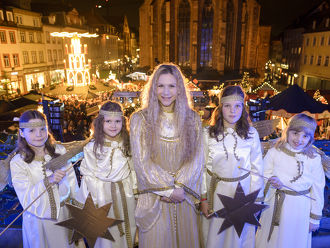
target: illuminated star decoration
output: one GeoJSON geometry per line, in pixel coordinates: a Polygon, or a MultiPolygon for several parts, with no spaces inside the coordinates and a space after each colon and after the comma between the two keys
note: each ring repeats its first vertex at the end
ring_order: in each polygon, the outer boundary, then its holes
{"type": "Polygon", "coordinates": [[[222,224],[219,230],[218,234],[225,230],[233,225],[239,237],[240,237],[241,233],[246,222],[253,225],[260,226],[260,224],[256,218],[254,214],[268,206],[266,205],[258,204],[254,203],[260,190],[260,189],[253,192],[247,195],[246,196],[244,192],[240,183],[240,181],[237,186],[234,198],[231,198],[227,196],[219,194],[218,195],[224,207],[224,208],[213,213],[209,216],[214,216],[219,218],[223,218],[225,219],[222,224]]]}
{"type": "Polygon", "coordinates": [[[107,204],[99,208],[96,208],[92,199],[91,195],[89,194],[82,209],[76,206],[70,204],[66,204],[73,218],[71,218],[56,224],[70,229],[73,229],[73,233],[70,244],[84,237],[85,237],[90,247],[94,247],[97,237],[99,237],[114,241],[114,239],[108,229],[109,227],[120,224],[122,220],[113,219],[108,217],[108,213],[112,203],[107,204]]]}

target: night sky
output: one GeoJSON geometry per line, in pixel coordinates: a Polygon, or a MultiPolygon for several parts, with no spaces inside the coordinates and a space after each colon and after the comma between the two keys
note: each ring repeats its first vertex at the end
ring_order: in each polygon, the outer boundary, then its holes
{"type": "MultiPolygon", "coordinates": [[[[258,0],[261,5],[261,25],[272,25],[272,36],[275,37],[287,26],[294,20],[301,15],[307,12],[311,8],[318,4],[322,0],[258,0]]],[[[110,6],[110,16],[121,16],[126,14],[130,26],[138,30],[139,22],[139,8],[144,0],[109,0],[110,6]]],[[[59,2],[71,2],[74,7],[81,11],[86,11],[95,6],[97,2],[106,1],[104,0],[57,0],[59,2]]],[[[41,2],[48,3],[50,0],[32,0],[32,2],[41,2]]],[[[54,0],[51,2],[57,2],[54,0]]],[[[104,9],[103,13],[106,13],[104,9]]],[[[97,11],[102,11],[100,9],[97,11]]]]}

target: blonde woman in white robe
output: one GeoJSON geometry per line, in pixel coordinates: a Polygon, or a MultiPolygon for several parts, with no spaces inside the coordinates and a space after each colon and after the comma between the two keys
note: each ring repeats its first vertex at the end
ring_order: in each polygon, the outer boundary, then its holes
{"type": "Polygon", "coordinates": [[[197,248],[202,246],[202,241],[199,211],[196,207],[201,199],[201,186],[203,166],[202,137],[201,123],[198,114],[189,107],[187,95],[182,75],[178,67],[172,64],[161,64],[155,70],[144,91],[143,109],[133,114],[130,121],[130,130],[133,160],[137,178],[139,194],[135,215],[137,225],[139,229],[139,248],[161,247],[168,248],[197,248]]]}
{"type": "MultiPolygon", "coordinates": [[[[204,129],[204,137],[207,172],[203,176],[209,179],[207,180],[208,196],[207,201],[202,201],[202,210],[205,215],[218,211],[224,207],[218,196],[220,194],[233,198],[239,181],[246,195],[263,187],[263,179],[240,169],[241,168],[263,175],[263,164],[261,148],[258,134],[256,130],[248,124],[248,115],[244,107],[244,93],[240,86],[227,86],[222,92],[220,100],[220,106],[214,110],[211,126],[204,129]]],[[[245,223],[244,227],[239,237],[233,225],[219,234],[218,233],[224,220],[223,218],[211,217],[208,222],[207,248],[221,247],[228,248],[252,248],[255,244],[255,226],[245,223]]],[[[263,194],[260,190],[258,197],[261,201],[263,194]]]]}
{"type": "Polygon", "coordinates": [[[95,205],[99,207],[103,206],[111,202],[112,204],[108,216],[115,219],[124,220],[121,224],[110,227],[109,230],[115,241],[111,241],[103,238],[97,238],[96,242],[94,247],[129,248],[133,248],[136,227],[134,218],[135,202],[133,191],[136,186],[136,180],[134,171],[130,167],[131,160],[130,155],[129,135],[126,126],[126,120],[123,114],[121,106],[117,103],[109,101],[102,106],[97,117],[93,123],[93,135],[94,139],[84,147],[84,158],[81,164],[80,169],[82,177],[78,200],[84,203],[89,193],[90,193],[95,205]]]}
{"type": "Polygon", "coordinates": [[[67,152],[63,146],[53,144],[52,138],[47,129],[47,124],[45,116],[39,112],[34,110],[30,110],[23,113],[19,122],[18,148],[18,152],[10,162],[10,166],[13,186],[21,204],[24,209],[46,189],[51,184],[53,185],[23,214],[22,232],[23,236],[23,248],[39,248],[47,247],[51,248],[62,247],[71,247],[69,244],[69,229],[55,225],[58,222],[69,218],[68,211],[64,205],[64,201],[69,201],[75,197],[75,193],[78,189],[75,173],[72,167],[68,172],[65,172],[69,165],[64,166],[62,170],[57,170],[53,173],[49,170],[45,168],[45,164],[55,157],[67,152]]]}
{"type": "Polygon", "coordinates": [[[314,133],[317,125],[314,119],[304,114],[298,114],[291,119],[289,124],[281,138],[275,146],[268,151],[264,159],[265,167],[264,175],[269,178],[265,190],[267,194],[264,202],[271,207],[263,211],[260,221],[261,225],[258,229],[256,241],[256,247],[261,248],[289,248],[294,247],[307,248],[311,247],[312,232],[318,229],[322,215],[322,211],[324,203],[324,198],[325,176],[321,161],[321,157],[312,146],[314,138],[314,133]],[[283,185],[290,187],[293,191],[283,187],[283,185]]]}

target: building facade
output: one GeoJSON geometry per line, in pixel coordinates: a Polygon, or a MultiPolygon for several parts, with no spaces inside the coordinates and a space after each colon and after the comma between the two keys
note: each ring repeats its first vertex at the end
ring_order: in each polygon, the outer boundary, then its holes
{"type": "Polygon", "coordinates": [[[329,80],[330,80],[329,69],[327,63],[327,56],[329,56],[329,49],[328,40],[330,28],[329,24],[330,12],[330,4],[329,0],[326,0],[321,2],[315,7],[308,11],[305,15],[301,16],[290,25],[283,33],[283,62],[288,66],[287,73],[287,83],[292,84],[297,83],[305,89],[330,89],[329,80]]]}
{"type": "Polygon", "coordinates": [[[163,62],[174,62],[184,68],[189,68],[193,74],[207,70],[215,70],[222,74],[229,72],[235,72],[240,73],[245,70],[250,70],[257,73],[259,65],[261,70],[268,59],[268,55],[270,34],[270,27],[264,28],[269,37],[266,37],[259,24],[260,12],[260,5],[254,0],[175,0],[171,1],[157,0],[145,0],[140,9],[140,66],[148,66],[152,67],[163,62]],[[265,53],[267,58],[262,65],[262,59],[258,59],[258,55],[265,56],[265,53]]]}
{"type": "Polygon", "coordinates": [[[19,88],[20,89],[24,87],[23,80],[23,66],[22,55],[18,41],[18,31],[16,23],[14,21],[14,15],[12,10],[4,7],[0,9],[0,83],[0,88],[1,92],[0,97],[6,98],[8,95],[15,94],[19,88]]]}
{"type": "Polygon", "coordinates": [[[303,34],[303,45],[301,63],[299,74],[299,80],[300,86],[307,90],[311,89],[312,90],[320,89],[321,90],[330,90],[330,68],[329,64],[330,52],[330,37],[329,16],[326,24],[327,24],[328,31],[311,32],[303,34]]]}

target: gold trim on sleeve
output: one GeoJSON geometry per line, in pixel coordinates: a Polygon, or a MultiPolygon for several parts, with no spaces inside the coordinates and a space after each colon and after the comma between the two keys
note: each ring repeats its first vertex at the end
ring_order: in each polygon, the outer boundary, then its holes
{"type": "Polygon", "coordinates": [[[322,215],[318,215],[311,213],[310,214],[310,218],[316,220],[321,220],[322,219],[322,215]]]}

